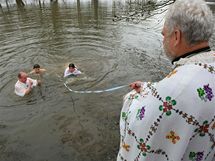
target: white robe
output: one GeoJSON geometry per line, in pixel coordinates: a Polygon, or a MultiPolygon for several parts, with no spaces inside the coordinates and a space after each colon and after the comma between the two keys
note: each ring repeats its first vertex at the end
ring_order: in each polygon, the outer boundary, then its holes
{"type": "Polygon", "coordinates": [[[26,83],[21,82],[18,80],[15,85],[15,91],[14,91],[16,95],[23,97],[24,96],[27,89],[30,83],[30,81],[33,82],[32,88],[38,85],[38,84],[37,80],[31,79],[32,78],[27,78],[27,79],[26,83]]]}
{"type": "Polygon", "coordinates": [[[72,72],[69,71],[69,67],[67,67],[64,72],[64,77],[66,77],[72,75],[76,76],[81,74],[81,70],[80,72],[76,67],[75,70],[72,72]]]}
{"type": "Polygon", "coordinates": [[[141,94],[137,93],[133,90],[124,97],[124,102],[120,118],[120,136],[121,136],[119,153],[118,154],[117,161],[179,161],[215,161],[215,93],[215,52],[209,52],[205,53],[200,53],[189,58],[183,58],[175,63],[176,68],[166,77],[158,83],[143,83],[141,94]]]}

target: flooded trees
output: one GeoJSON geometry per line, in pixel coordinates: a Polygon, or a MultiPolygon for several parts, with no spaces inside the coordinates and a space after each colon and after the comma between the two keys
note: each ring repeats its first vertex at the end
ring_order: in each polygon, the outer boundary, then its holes
{"type": "Polygon", "coordinates": [[[21,7],[25,6],[24,2],[21,0],[16,0],[16,2],[17,6],[21,7]]]}
{"type": "Polygon", "coordinates": [[[116,9],[117,13],[115,13],[113,20],[114,21],[120,21],[122,20],[131,21],[135,23],[137,23],[157,14],[161,14],[167,10],[166,6],[167,6],[175,2],[175,0],[158,0],[160,1],[152,0],[128,0],[124,3],[126,4],[123,4],[119,1],[116,2],[116,9]]]}

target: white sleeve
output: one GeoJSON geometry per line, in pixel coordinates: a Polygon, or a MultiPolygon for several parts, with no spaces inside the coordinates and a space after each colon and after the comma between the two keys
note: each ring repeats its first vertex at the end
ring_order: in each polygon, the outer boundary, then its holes
{"type": "Polygon", "coordinates": [[[64,77],[66,77],[70,75],[72,73],[69,72],[69,68],[67,67],[64,72],[64,77]]]}
{"type": "Polygon", "coordinates": [[[81,74],[81,70],[80,72],[77,68],[73,73],[74,75],[78,75],[81,74]]]}
{"type": "Polygon", "coordinates": [[[37,86],[38,84],[37,80],[29,78],[26,78],[29,80],[33,82],[33,86],[37,86]]]}

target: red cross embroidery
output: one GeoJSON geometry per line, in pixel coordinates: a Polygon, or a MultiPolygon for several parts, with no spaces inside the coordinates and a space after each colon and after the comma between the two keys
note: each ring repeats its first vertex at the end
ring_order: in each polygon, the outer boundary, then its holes
{"type": "Polygon", "coordinates": [[[145,151],[147,151],[146,144],[144,143],[139,143],[141,151],[147,152],[145,151]]]}
{"type": "Polygon", "coordinates": [[[206,133],[208,132],[209,125],[208,124],[200,126],[200,131],[206,133]]]}
{"type": "Polygon", "coordinates": [[[164,112],[168,112],[167,111],[172,109],[172,105],[171,104],[167,102],[163,102],[164,109],[163,110],[164,112]]]}

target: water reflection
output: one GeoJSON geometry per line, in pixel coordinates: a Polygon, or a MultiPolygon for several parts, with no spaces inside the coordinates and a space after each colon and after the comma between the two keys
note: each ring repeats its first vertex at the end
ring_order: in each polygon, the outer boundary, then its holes
{"type": "Polygon", "coordinates": [[[80,0],[77,0],[77,11],[78,15],[77,13],[78,19],[79,26],[80,26],[84,25],[82,23],[82,16],[81,11],[80,0]]]}

